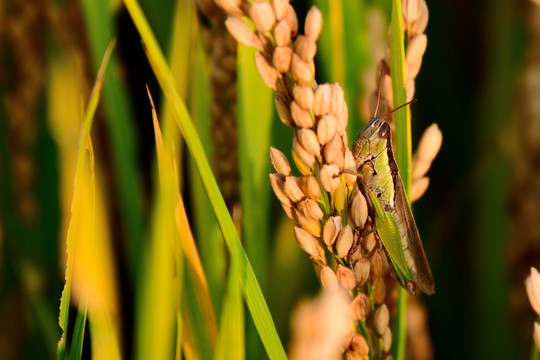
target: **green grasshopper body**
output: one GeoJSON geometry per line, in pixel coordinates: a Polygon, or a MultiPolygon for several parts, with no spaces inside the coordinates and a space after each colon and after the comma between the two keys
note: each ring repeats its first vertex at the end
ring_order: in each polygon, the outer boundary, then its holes
{"type": "Polygon", "coordinates": [[[389,262],[398,280],[411,294],[415,294],[417,285],[426,294],[434,294],[434,280],[420,238],[419,233],[406,196],[403,183],[392,150],[390,125],[382,118],[374,118],[365,126],[355,140],[353,147],[353,153],[357,166],[359,188],[365,196],[372,216],[375,220],[378,234],[384,246],[389,262]]]}

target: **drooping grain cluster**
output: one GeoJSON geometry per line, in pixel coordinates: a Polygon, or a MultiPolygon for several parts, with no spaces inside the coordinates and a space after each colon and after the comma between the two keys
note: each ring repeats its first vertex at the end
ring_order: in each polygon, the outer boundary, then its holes
{"type": "Polygon", "coordinates": [[[236,57],[237,59],[236,42],[226,30],[224,25],[225,13],[211,0],[196,0],[197,6],[203,30],[207,49],[211,57],[211,91],[212,97],[211,101],[210,114],[212,120],[211,135],[214,147],[213,160],[213,167],[225,201],[230,211],[239,201],[239,179],[237,145],[237,109],[236,104],[237,82],[236,57]]]}
{"type": "Polygon", "coordinates": [[[373,358],[384,358],[390,350],[392,339],[389,323],[389,311],[385,304],[385,284],[382,278],[383,259],[381,246],[371,229],[366,200],[356,185],[356,164],[348,143],[346,129],[348,118],[348,108],[340,84],[316,84],[314,58],[317,50],[316,42],[322,30],[322,13],[316,8],[311,8],[306,17],[303,35],[298,35],[298,21],[295,11],[287,0],[257,1],[253,3],[237,0],[215,0],[230,15],[225,22],[228,30],[239,43],[256,48],[255,63],[263,82],[274,91],[274,101],[281,122],[296,129],[292,144],[292,157],[301,177],[294,176],[286,156],[274,147],[269,150],[276,173],[270,175],[271,185],[287,216],[296,222],[295,236],[301,248],[310,255],[322,285],[327,289],[344,288],[349,294],[355,332],[351,332],[345,341],[342,350],[348,359],[361,359],[372,353],[373,358]],[[253,23],[253,28],[242,19],[246,16],[253,23]]]}

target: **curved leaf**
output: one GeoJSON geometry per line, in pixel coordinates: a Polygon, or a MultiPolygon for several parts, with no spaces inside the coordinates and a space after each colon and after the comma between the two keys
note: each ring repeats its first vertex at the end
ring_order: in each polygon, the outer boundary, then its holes
{"type": "Polygon", "coordinates": [[[93,173],[93,153],[88,154],[88,149],[91,149],[90,136],[90,131],[94,116],[99,100],[105,74],[114,46],[114,42],[111,42],[106,51],[99,69],[97,77],[84,116],[80,136],[75,175],[75,182],[73,195],[72,214],[67,234],[67,263],[65,277],[65,283],[61,298],[59,317],[59,324],[63,332],[59,342],[57,351],[59,359],[64,359],[66,355],[65,350],[66,340],[66,336],[68,329],[68,319],[72,282],[75,244],[76,243],[82,208],[79,204],[81,200],[81,196],[86,192],[90,173],[93,173]]]}

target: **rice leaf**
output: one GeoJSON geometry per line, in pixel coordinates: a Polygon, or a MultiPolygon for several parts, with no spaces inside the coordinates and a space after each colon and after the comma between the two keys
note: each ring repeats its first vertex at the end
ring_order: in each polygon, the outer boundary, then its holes
{"type": "MultiPolygon", "coordinates": [[[[404,42],[403,24],[401,0],[393,0],[391,24],[390,55],[391,77],[394,109],[408,102],[405,87],[407,77],[406,72],[404,42]]],[[[412,157],[410,111],[408,106],[404,110],[397,111],[394,115],[395,122],[396,146],[395,150],[397,159],[396,159],[408,198],[409,197],[411,184],[411,175],[410,177],[412,157]]]]}
{"type": "MultiPolygon", "coordinates": [[[[197,331],[190,328],[192,323],[199,328],[205,325],[204,321],[196,320],[191,322],[189,315],[194,314],[196,310],[190,310],[189,294],[200,291],[200,287],[189,287],[194,282],[184,278],[190,276],[189,271],[184,271],[182,246],[188,237],[192,240],[191,231],[186,217],[181,196],[177,194],[179,200],[176,207],[175,220],[181,240],[176,242],[175,247],[176,279],[174,288],[176,317],[176,351],[175,356],[178,360],[182,358],[182,349],[185,348],[185,357],[189,359],[194,358],[200,358],[205,348],[194,345],[195,341],[210,343],[208,337],[200,336],[193,336],[197,331]]],[[[169,44],[164,37],[172,36],[169,54],[171,69],[174,75],[177,88],[182,97],[186,98],[191,77],[190,70],[192,63],[192,55],[194,47],[194,36],[193,25],[195,14],[193,1],[178,1],[175,5],[172,22],[172,32],[168,31],[164,34],[164,28],[161,29],[161,36],[157,33],[158,41],[161,37],[160,44],[169,44]]],[[[170,150],[172,158],[167,160],[175,164],[175,174],[178,174],[178,169],[182,169],[184,165],[176,166],[176,159],[182,162],[182,150],[180,132],[174,120],[170,105],[166,100],[163,104],[163,110],[161,116],[163,132],[163,146],[170,150]]],[[[147,4],[146,9],[157,8],[162,11],[169,6],[158,7],[147,4]]],[[[195,249],[195,255],[187,254],[188,259],[196,257],[195,262],[199,259],[195,249]]],[[[159,126],[154,118],[154,125],[157,135],[159,126]]],[[[179,182],[182,177],[178,177],[177,193],[182,186],[179,182]]],[[[205,283],[204,273],[199,274],[205,283]]],[[[212,310],[211,315],[215,322],[212,310]]]]}
{"type": "MultiPolygon", "coordinates": [[[[106,124],[111,143],[112,167],[115,171],[114,178],[120,185],[116,186],[123,228],[126,235],[129,269],[132,281],[134,282],[138,271],[140,249],[142,245],[146,230],[146,223],[143,214],[143,206],[141,196],[141,185],[139,181],[140,177],[136,167],[136,160],[135,137],[131,121],[134,117],[130,106],[126,89],[121,80],[121,67],[117,58],[113,55],[111,59],[111,72],[106,73],[103,89],[103,109],[107,119],[106,124]]],[[[92,62],[96,68],[107,45],[116,33],[115,24],[118,8],[113,0],[83,0],[81,3],[82,13],[88,36],[88,42],[92,62]]]]}
{"type": "Polygon", "coordinates": [[[91,160],[87,155],[87,151],[90,144],[90,131],[94,114],[98,104],[103,84],[104,77],[114,46],[114,42],[111,42],[105,52],[84,116],[80,136],[75,175],[75,181],[72,208],[72,215],[67,234],[67,263],[65,277],[65,283],[61,298],[59,318],[59,324],[62,330],[62,335],[57,350],[58,358],[65,359],[66,354],[65,349],[71,291],[74,253],[82,209],[80,205],[82,195],[88,190],[85,186],[89,180],[87,176],[90,172],[91,160]]]}
{"type": "MultiPolygon", "coordinates": [[[[268,150],[270,145],[274,106],[272,92],[261,80],[253,61],[255,50],[239,44],[238,49],[238,138],[239,165],[241,184],[242,214],[242,236],[248,256],[253,264],[255,273],[263,290],[265,286],[265,269],[267,269],[269,246],[269,188],[268,184],[269,162],[268,150]]],[[[248,358],[261,358],[262,348],[252,323],[248,322],[247,326],[248,358]]]]}
{"type": "MultiPolygon", "coordinates": [[[[223,245],[223,239],[216,218],[208,215],[213,211],[210,201],[200,177],[193,159],[189,159],[190,191],[193,200],[194,226],[203,265],[207,278],[215,314],[220,314],[223,298],[226,276],[227,257],[226,249],[223,245]]],[[[201,36],[198,36],[196,44],[192,86],[189,88],[190,98],[190,110],[202,143],[207,154],[211,154],[213,147],[210,137],[211,131],[211,122],[209,110],[211,101],[211,90],[207,64],[208,60],[203,47],[201,36]]],[[[176,123],[174,123],[175,128],[179,131],[176,123]]]]}
{"type": "Polygon", "coordinates": [[[80,303],[79,308],[74,327],[74,330],[71,342],[71,347],[69,356],[70,360],[76,360],[81,359],[82,354],[83,342],[84,338],[87,315],[87,305],[80,303]]]}
{"type": "Polygon", "coordinates": [[[175,8],[182,5],[181,3],[192,3],[189,5],[194,5],[195,1],[183,0],[178,1],[174,0],[162,0],[157,3],[153,0],[141,0],[140,4],[153,30],[157,40],[164,53],[169,53],[169,49],[175,45],[171,38],[173,35],[174,20],[175,14],[175,8]]]}
{"type": "Polygon", "coordinates": [[[106,207],[101,183],[98,174],[99,164],[94,164],[94,154],[91,140],[89,140],[87,155],[89,165],[82,177],[81,188],[83,192],[78,196],[77,209],[80,219],[77,229],[76,242],[73,253],[72,296],[79,304],[87,304],[91,336],[92,353],[97,358],[120,359],[118,316],[118,302],[116,292],[116,277],[111,245],[111,239],[106,214],[106,207]]]}
{"type": "Polygon", "coordinates": [[[182,312],[185,325],[185,335],[183,341],[186,354],[186,358],[197,358],[206,359],[212,357],[212,353],[217,341],[217,325],[206,279],[202,265],[189,224],[189,223],[182,199],[179,195],[179,201],[176,210],[176,224],[180,234],[181,246],[186,262],[185,267],[184,288],[183,292],[184,296],[182,304],[182,312]]]}
{"type": "Polygon", "coordinates": [[[76,207],[80,217],[73,254],[72,295],[79,303],[87,304],[91,336],[92,353],[97,358],[120,359],[119,334],[118,302],[116,292],[116,277],[109,230],[106,207],[101,181],[98,177],[99,165],[95,160],[91,139],[89,139],[87,149],[88,166],[81,178],[81,191],[76,207]]]}
{"type": "MultiPolygon", "coordinates": [[[[142,284],[138,290],[137,309],[139,321],[137,325],[137,356],[142,359],[157,358],[171,358],[173,351],[174,318],[173,289],[181,290],[181,286],[176,286],[173,276],[175,247],[177,236],[174,214],[177,202],[177,178],[175,174],[171,155],[169,149],[165,148],[154,105],[149,93],[152,108],[152,112],[155,134],[159,180],[157,184],[157,198],[153,210],[151,241],[144,260],[142,284]]],[[[176,268],[178,279],[183,277],[182,257],[176,253],[177,263],[176,268]]],[[[177,298],[181,299],[180,293],[177,298]]]]}
{"type": "MultiPolygon", "coordinates": [[[[173,196],[174,189],[178,189],[178,174],[175,160],[177,155],[174,147],[179,145],[179,137],[172,134],[171,142],[166,146],[158,120],[156,111],[150,91],[147,86],[148,94],[152,109],[152,118],[156,143],[158,172],[157,170],[158,180],[155,182],[160,184],[159,189],[160,195],[164,192],[169,191],[165,196],[173,196]],[[164,149],[171,149],[170,153],[164,149]],[[174,169],[171,172],[171,163],[174,169]],[[166,188],[168,183],[171,188],[166,188]]],[[[174,250],[173,254],[176,266],[176,272],[173,281],[173,292],[176,314],[176,340],[175,359],[182,359],[182,347],[184,331],[183,326],[182,310],[183,286],[184,285],[183,276],[184,271],[183,266],[183,257],[180,242],[177,241],[172,244],[174,250]]],[[[172,205],[168,210],[172,210],[172,205]]]]}
{"type": "Polygon", "coordinates": [[[146,47],[147,55],[156,76],[169,102],[173,105],[178,125],[195,162],[207,191],[223,235],[231,253],[231,261],[236,263],[239,268],[240,280],[243,294],[267,352],[268,356],[273,359],[280,359],[286,357],[273,323],[267,306],[251,265],[241,244],[235,228],[210,167],[200,140],[185,106],[183,102],[175,88],[173,79],[165,59],[138,4],[135,0],[123,0],[133,19],[146,47]]]}
{"type": "Polygon", "coordinates": [[[212,328],[208,329],[207,316],[205,312],[206,307],[201,304],[198,296],[196,279],[193,272],[186,269],[184,272],[183,289],[181,303],[182,307],[181,312],[184,326],[183,337],[181,345],[186,359],[211,359],[213,356],[217,339],[217,325],[215,322],[211,323],[212,328]]]}
{"type": "MultiPolygon", "coordinates": [[[[193,1],[182,0],[177,2],[174,14],[171,47],[169,53],[171,71],[174,77],[177,89],[181,97],[186,101],[189,89],[189,85],[193,80],[192,70],[194,65],[195,40],[195,30],[194,26],[195,18],[195,5],[193,1]]],[[[163,110],[160,117],[162,125],[163,137],[166,146],[173,144],[176,153],[174,158],[181,159],[180,152],[182,148],[180,145],[180,133],[174,119],[170,104],[166,100],[163,104],[163,110]]]]}
{"type": "MultiPolygon", "coordinates": [[[[176,272],[177,284],[174,286],[177,312],[177,333],[176,356],[180,359],[182,345],[188,358],[210,358],[217,338],[217,326],[209,294],[208,287],[201,263],[189,225],[183,203],[178,190],[177,166],[173,156],[174,151],[165,150],[172,147],[165,146],[164,139],[161,135],[159,125],[154,109],[153,118],[156,135],[156,142],[158,153],[158,163],[160,174],[160,183],[168,179],[167,184],[163,185],[163,189],[169,189],[165,196],[175,200],[174,218],[176,227],[179,233],[180,241],[172,239],[175,250],[174,255],[176,263],[176,272]],[[184,270],[184,256],[187,262],[184,270]],[[171,178],[173,187],[169,188],[171,182],[171,178]]],[[[172,211],[168,216],[173,216],[172,211]]]]}
{"type": "MultiPolygon", "coordinates": [[[[407,102],[407,96],[405,88],[406,75],[403,24],[401,0],[393,0],[391,23],[390,54],[391,77],[394,107],[401,106],[407,102]]],[[[412,162],[410,112],[409,107],[405,107],[405,111],[398,111],[394,114],[395,124],[395,133],[396,137],[395,144],[396,160],[408,199],[410,197],[411,181],[411,163],[412,162]]],[[[406,331],[406,299],[407,295],[404,287],[399,287],[398,310],[395,327],[396,340],[394,346],[394,359],[399,360],[404,359],[405,353],[406,331]]]]}
{"type": "Polygon", "coordinates": [[[271,89],[265,86],[257,72],[254,60],[254,49],[239,44],[238,51],[238,139],[240,168],[243,227],[243,238],[249,258],[255,263],[254,268],[256,275],[261,278],[266,267],[267,253],[269,245],[268,232],[268,218],[269,188],[268,184],[269,162],[268,150],[270,146],[271,130],[273,118],[273,99],[271,89]]]}
{"type": "MultiPolygon", "coordinates": [[[[214,218],[206,216],[212,208],[198,176],[194,172],[190,184],[192,188],[190,192],[195,210],[195,222],[201,248],[208,251],[203,251],[204,269],[213,275],[210,288],[199,257],[187,219],[181,197],[177,212],[177,226],[182,225],[181,234],[182,243],[188,262],[188,270],[195,272],[191,275],[197,285],[195,289],[199,292],[198,297],[202,301],[203,313],[206,318],[213,344],[217,335],[217,327],[214,310],[219,308],[223,286],[226,256],[223,248],[221,234],[214,218]],[[213,309],[204,309],[207,305],[206,301],[209,293],[214,294],[213,309]]],[[[195,2],[183,0],[178,2],[175,12],[173,34],[170,55],[171,70],[180,96],[186,101],[190,100],[192,108],[198,121],[199,133],[204,134],[209,134],[208,102],[210,90],[208,86],[208,78],[203,70],[206,62],[196,30],[195,2]]],[[[181,159],[180,132],[175,120],[170,103],[165,101],[162,119],[163,137],[165,146],[173,146],[175,150],[174,159],[181,159]]],[[[212,146],[209,138],[202,142],[207,150],[212,146]]]]}
{"type": "Polygon", "coordinates": [[[235,262],[233,262],[230,267],[227,284],[227,288],[224,299],[223,310],[221,314],[219,335],[214,360],[219,360],[234,359],[241,360],[245,359],[244,314],[244,309],[242,301],[241,289],[239,279],[240,274],[235,262]]]}

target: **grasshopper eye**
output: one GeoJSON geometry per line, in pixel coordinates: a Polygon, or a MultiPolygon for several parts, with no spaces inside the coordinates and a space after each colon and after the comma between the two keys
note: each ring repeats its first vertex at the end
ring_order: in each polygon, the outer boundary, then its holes
{"type": "Polygon", "coordinates": [[[378,134],[380,138],[384,139],[388,138],[390,132],[390,128],[387,122],[383,122],[380,129],[379,128],[378,134]]]}

